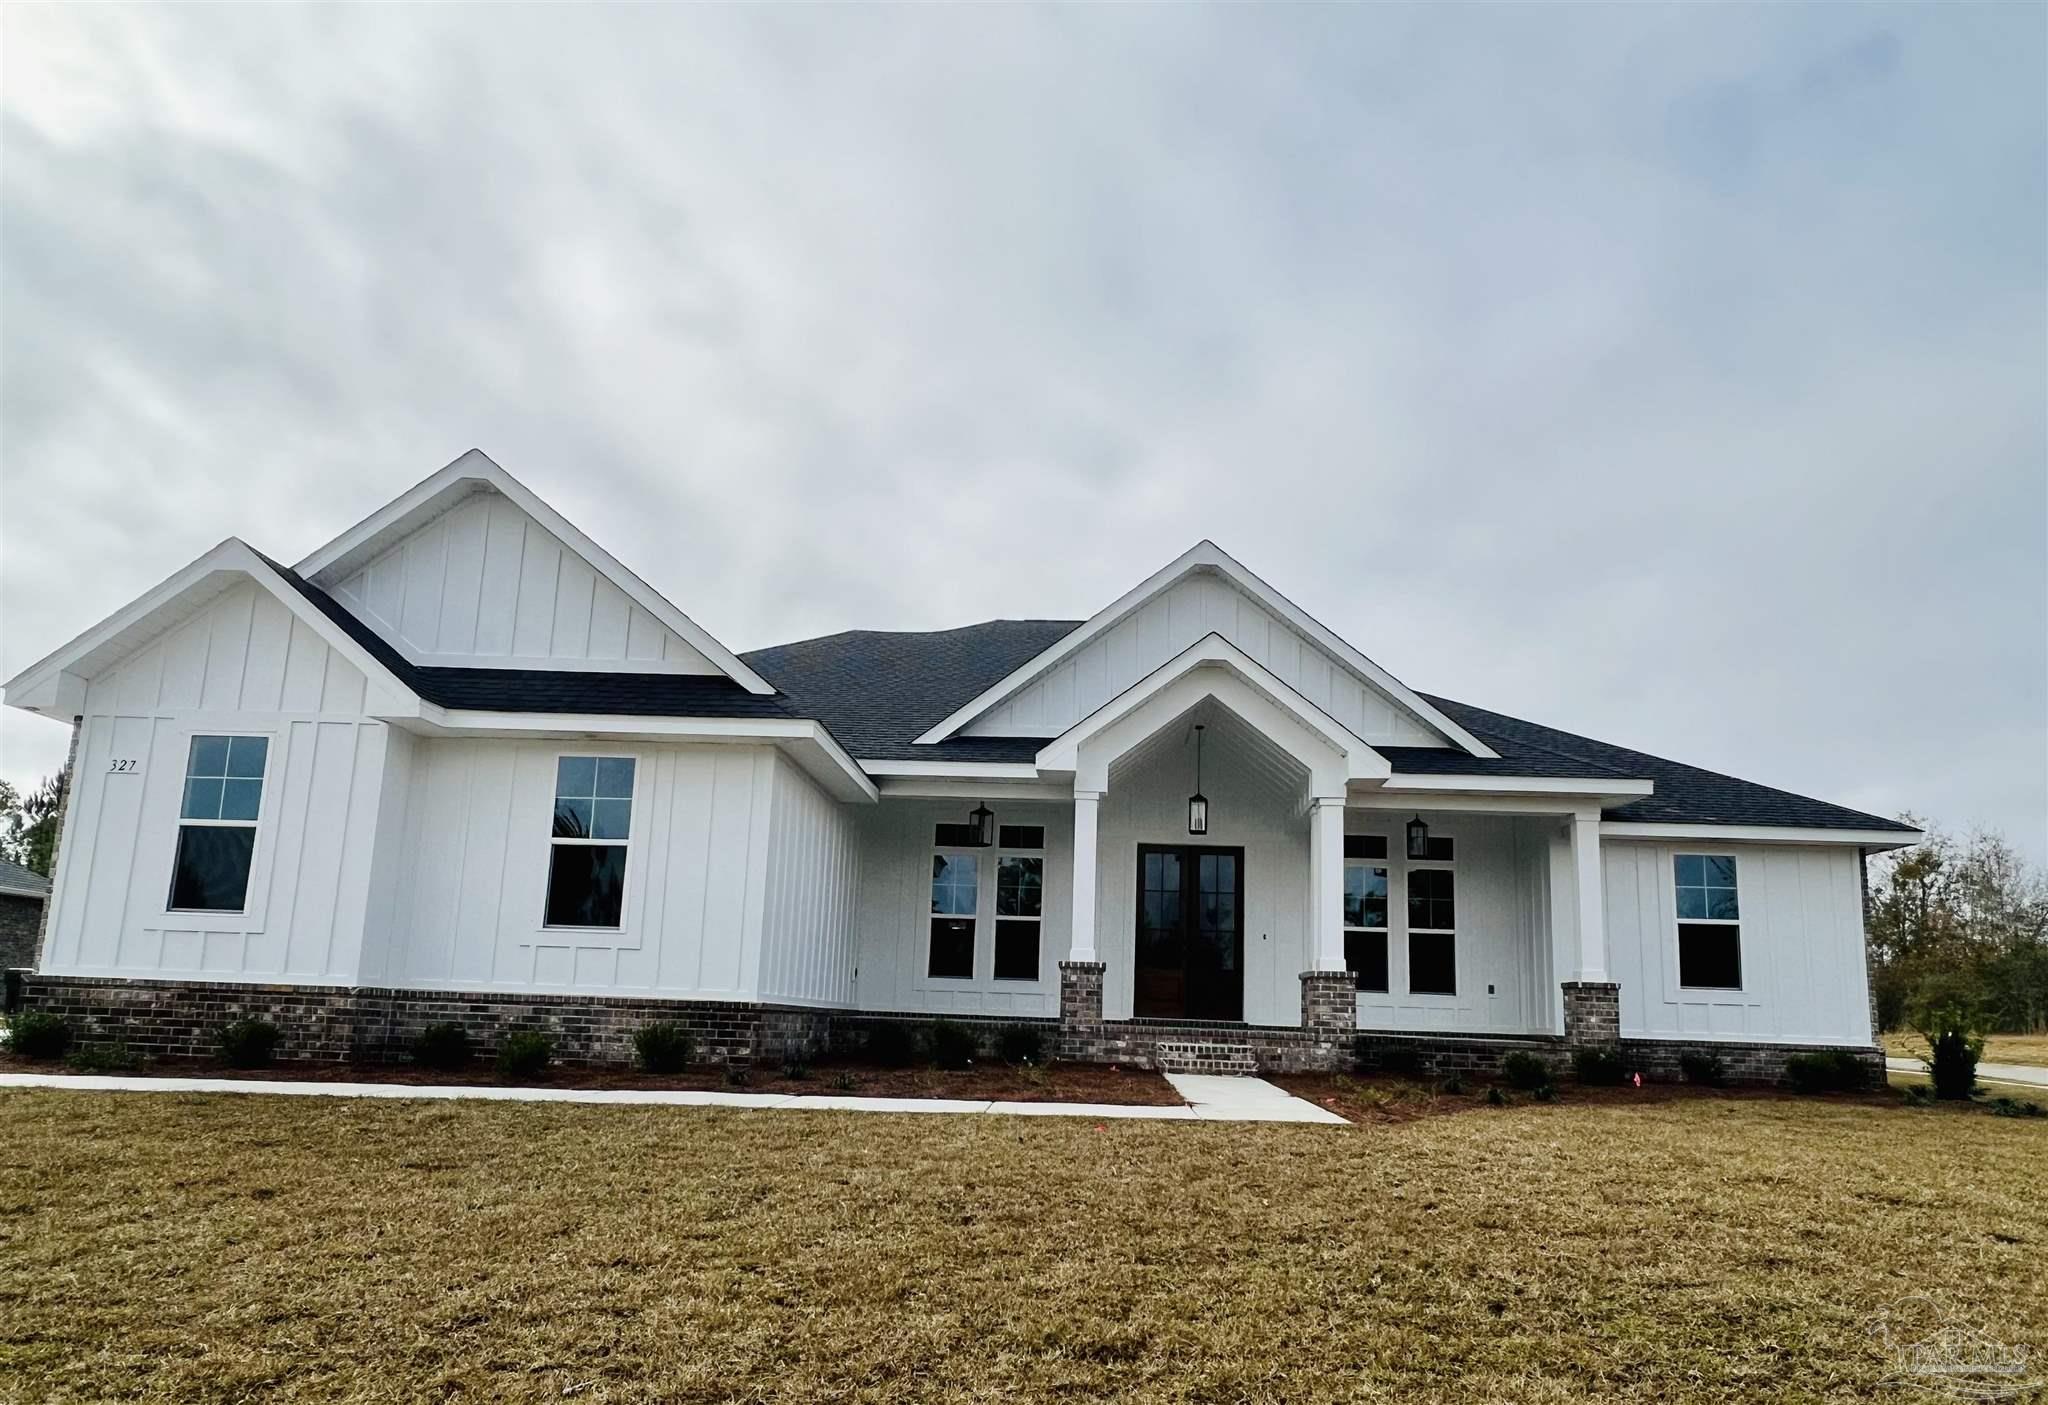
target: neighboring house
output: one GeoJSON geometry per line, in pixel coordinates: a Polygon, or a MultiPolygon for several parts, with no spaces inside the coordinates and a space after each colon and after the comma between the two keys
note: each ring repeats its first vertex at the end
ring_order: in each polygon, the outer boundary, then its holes
{"type": "Polygon", "coordinates": [[[573,1054],[613,1053],[647,1019],[684,1019],[710,1050],[773,1056],[885,1014],[1044,1022],[1068,1054],[1201,1065],[1335,1066],[1364,1030],[1411,1038],[1450,1062],[1620,1040],[1639,1064],[1668,1069],[1681,1049],[1712,1045],[1739,1071],[1771,1074],[1795,1048],[1873,1046],[1860,869],[1865,855],[1916,840],[1905,825],[1413,691],[1207,541],[1084,621],[1007,620],[930,633],[852,632],[736,655],[475,450],[289,568],[233,538],[6,684],[7,704],[78,723],[48,934],[27,997],[149,1048],[199,1049],[224,1013],[268,1010],[299,1052],[333,1056],[398,1040],[431,1019],[549,1024],[573,1054]]]}
{"type": "Polygon", "coordinates": [[[35,949],[50,888],[49,880],[27,868],[8,860],[0,859],[0,971],[30,968],[34,963],[35,949]]]}

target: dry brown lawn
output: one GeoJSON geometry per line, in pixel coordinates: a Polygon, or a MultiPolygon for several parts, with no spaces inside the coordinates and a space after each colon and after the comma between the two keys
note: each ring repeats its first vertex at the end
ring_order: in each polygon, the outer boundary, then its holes
{"type": "Polygon", "coordinates": [[[1636,1105],[1528,1104],[1365,1128],[487,1104],[398,1103],[249,1096],[0,1092],[0,1399],[270,1401],[994,1400],[1697,1400],[1894,1398],[1872,1323],[1895,1299],[1921,1292],[1988,1335],[2048,1357],[2048,1121],[1821,1100],[1696,1097],[1636,1105]]]}
{"type": "MultiPolygon", "coordinates": [[[[1982,1057],[1984,1062],[2023,1065],[2048,1066],[2048,1035],[2011,1035],[1995,1034],[1987,1037],[1982,1057]]],[[[1888,1056],[1904,1058],[1924,1058],[1928,1052],[1925,1040],[1914,1032],[1893,1032],[1882,1036],[1881,1041],[1888,1056]]]]}

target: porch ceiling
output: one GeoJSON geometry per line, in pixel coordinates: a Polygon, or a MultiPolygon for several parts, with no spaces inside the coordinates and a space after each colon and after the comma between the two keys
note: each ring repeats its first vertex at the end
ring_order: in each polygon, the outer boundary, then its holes
{"type": "Polygon", "coordinates": [[[1230,773],[1241,787],[1248,786],[1281,809],[1305,799],[1311,778],[1307,767],[1212,696],[1204,698],[1166,723],[1116,761],[1108,769],[1112,794],[1136,775],[1158,769],[1185,776],[1189,791],[1194,787],[1196,751],[1193,727],[1202,724],[1204,766],[1213,774],[1230,773]]]}

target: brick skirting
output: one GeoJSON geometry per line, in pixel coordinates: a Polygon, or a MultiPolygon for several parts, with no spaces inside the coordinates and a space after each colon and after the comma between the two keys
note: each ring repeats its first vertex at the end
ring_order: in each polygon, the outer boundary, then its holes
{"type": "MultiPolygon", "coordinates": [[[[1512,1053],[1530,1053],[1545,1061],[1559,1081],[1569,1081],[1574,1044],[1560,1036],[1448,1037],[1362,1030],[1357,1039],[1358,1066],[1371,1071],[1398,1064],[1435,1078],[1452,1074],[1498,1075],[1503,1060],[1512,1053]]],[[[1797,1055],[1841,1051],[1855,1056],[1870,1071],[1874,1085],[1882,1086],[1884,1054],[1875,1046],[1839,1046],[1626,1039],[1616,1045],[1628,1073],[1641,1072],[1648,1080],[1677,1081],[1682,1075],[1681,1059],[1688,1054],[1712,1055],[1720,1058],[1727,1083],[1773,1085],[1784,1081],[1786,1060],[1797,1055]]]]}

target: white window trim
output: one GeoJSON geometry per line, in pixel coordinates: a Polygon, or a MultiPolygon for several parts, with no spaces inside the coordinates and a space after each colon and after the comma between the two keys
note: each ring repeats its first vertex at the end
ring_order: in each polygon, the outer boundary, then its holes
{"type": "Polygon", "coordinates": [[[274,785],[283,753],[278,730],[197,723],[175,734],[175,783],[170,797],[171,833],[160,886],[163,926],[176,930],[199,930],[248,934],[263,930],[269,883],[270,846],[266,836],[278,797],[274,785]],[[185,820],[182,810],[192,739],[199,737],[261,737],[267,740],[265,766],[256,820],[185,820]],[[186,826],[250,828],[255,831],[242,909],[180,909],[170,904],[177,877],[177,854],[181,830],[186,826]]]}
{"type": "MultiPolygon", "coordinates": [[[[982,965],[984,888],[993,878],[979,862],[981,856],[994,852],[992,847],[934,844],[929,845],[929,857],[962,856],[976,859],[975,910],[973,914],[939,913],[931,910],[932,876],[928,863],[924,870],[921,909],[923,935],[920,974],[924,983],[931,988],[964,990],[976,987],[982,965]],[[972,923],[972,960],[970,973],[967,977],[933,975],[930,970],[933,951],[933,924],[939,920],[966,920],[972,923]]],[[[930,827],[934,832],[941,821],[933,821],[930,827]]]]}
{"type": "Polygon", "coordinates": [[[1682,917],[1678,913],[1678,891],[1681,886],[1676,881],[1677,862],[1686,857],[1726,859],[1735,865],[1738,911],[1741,903],[1741,862],[1738,854],[1673,849],[1669,852],[1667,869],[1672,879],[1671,921],[1670,930],[1673,982],[1679,992],[1717,992],[1725,995],[1746,993],[1748,972],[1740,929],[1744,919],[1682,917]],[[1738,983],[1732,986],[1716,985],[1693,985],[1684,983],[1680,931],[1680,926],[1722,926],[1736,929],[1736,958],[1738,983]]]}
{"type": "Polygon", "coordinates": [[[990,979],[1008,986],[1021,987],[1042,985],[1044,978],[1044,917],[1046,892],[1047,852],[1042,845],[1039,849],[997,848],[994,869],[995,901],[990,914],[990,979]],[[1006,915],[1000,911],[1001,868],[1004,859],[1036,859],[1039,864],[1039,888],[1040,910],[1036,916],[1006,915]],[[1037,957],[1031,977],[1002,976],[995,973],[995,949],[999,936],[1000,924],[1005,922],[1030,922],[1037,926],[1037,957]]]}
{"type": "Polygon", "coordinates": [[[630,931],[633,917],[633,846],[642,820],[641,785],[645,759],[635,753],[599,749],[554,751],[548,784],[549,802],[546,817],[546,861],[542,869],[539,931],[544,934],[565,933],[603,934],[621,938],[630,931]],[[626,840],[562,837],[552,833],[558,793],[560,761],[584,756],[598,760],[630,760],[633,764],[634,778],[626,840]],[[622,879],[619,923],[614,926],[550,924],[546,919],[552,879],[553,851],[557,847],[623,847],[627,849],[622,879]]]}

